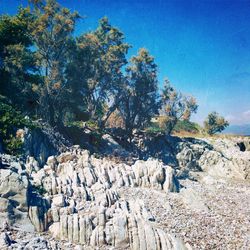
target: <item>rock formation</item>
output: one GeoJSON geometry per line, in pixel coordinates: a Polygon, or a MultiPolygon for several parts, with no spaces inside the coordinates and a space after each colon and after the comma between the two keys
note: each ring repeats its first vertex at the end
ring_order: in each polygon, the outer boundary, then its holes
{"type": "Polygon", "coordinates": [[[133,203],[120,199],[119,194],[119,188],[125,186],[152,188],[160,190],[164,192],[177,191],[179,187],[172,168],[152,159],[145,161],[137,161],[134,165],[130,166],[125,164],[114,164],[104,159],[98,159],[90,156],[88,151],[84,151],[77,149],[70,153],[64,153],[56,157],[49,157],[46,166],[37,172],[32,174],[33,180],[33,185],[41,185],[51,202],[51,207],[47,213],[50,220],[46,222],[50,225],[49,230],[54,237],[80,244],[93,246],[110,245],[121,248],[140,249],[160,249],[160,246],[169,247],[164,249],[183,249],[185,248],[180,241],[155,226],[151,215],[140,201],[133,203]]]}
{"type": "MultiPolygon", "coordinates": [[[[170,233],[155,218],[144,198],[129,199],[129,194],[125,194],[123,190],[133,193],[157,192],[157,195],[170,196],[170,193],[175,193],[181,198],[183,205],[197,213],[208,213],[209,209],[199,192],[193,189],[181,189],[177,178],[182,179],[188,178],[192,179],[193,173],[205,173],[204,181],[215,183],[214,179],[235,180],[249,180],[250,163],[250,152],[243,148],[239,141],[227,140],[214,140],[180,139],[174,138],[159,152],[162,157],[168,147],[169,151],[163,161],[152,158],[137,160],[130,164],[122,162],[116,162],[104,157],[98,158],[86,150],[82,150],[79,146],[75,146],[62,153],[48,157],[45,165],[33,156],[27,157],[26,161],[2,154],[0,173],[0,223],[17,229],[21,229],[27,232],[47,232],[57,241],[94,248],[99,247],[115,247],[115,249],[157,249],[190,249],[189,244],[184,244],[181,240],[170,233]],[[169,166],[165,163],[169,159],[169,166]]],[[[0,240],[7,246],[16,246],[7,232],[4,228],[0,240]]],[[[34,240],[35,245],[40,244],[40,249],[61,249],[52,247],[51,242],[38,238],[41,244],[34,240]]],[[[157,200],[151,209],[157,206],[157,200]]],[[[149,153],[150,148],[144,149],[149,153]]],[[[109,139],[110,145],[114,141],[109,139]]],[[[29,245],[26,241],[22,244],[29,245]]],[[[116,145],[116,149],[120,146],[116,145]]]]}
{"type": "Polygon", "coordinates": [[[20,227],[24,230],[30,231],[34,230],[34,228],[28,217],[28,206],[29,188],[30,184],[25,170],[23,170],[23,166],[13,157],[6,155],[2,155],[1,158],[2,166],[0,170],[0,224],[2,225],[7,221],[12,225],[20,227]]]}
{"type": "MultiPolygon", "coordinates": [[[[28,157],[25,167],[26,186],[13,186],[7,179],[0,187],[12,186],[16,191],[22,192],[22,198],[29,197],[22,206],[34,226],[35,230],[40,232],[48,230],[55,238],[75,243],[94,247],[103,245],[134,249],[185,249],[184,243],[172,235],[165,232],[155,225],[153,217],[140,200],[129,202],[119,197],[119,188],[125,186],[134,188],[139,187],[155,189],[165,192],[176,192],[180,189],[173,169],[154,159],[146,161],[137,161],[134,165],[130,166],[123,163],[115,164],[105,159],[98,159],[90,155],[88,151],[75,148],[70,152],[63,153],[56,157],[52,156],[48,158],[46,165],[40,168],[38,162],[32,157],[28,157]]],[[[7,169],[1,169],[2,180],[6,171],[15,177],[9,179],[23,184],[13,170],[7,169]]],[[[1,189],[2,197],[6,196],[5,192],[1,189]]],[[[5,213],[9,211],[5,205],[5,213]]],[[[19,201],[17,196],[15,199],[19,201]]]]}

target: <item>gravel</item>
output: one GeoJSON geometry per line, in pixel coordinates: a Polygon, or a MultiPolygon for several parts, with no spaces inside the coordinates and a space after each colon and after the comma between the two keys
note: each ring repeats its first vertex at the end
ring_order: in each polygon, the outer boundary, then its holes
{"type": "Polygon", "coordinates": [[[180,193],[166,193],[150,189],[136,188],[122,188],[120,195],[128,199],[134,199],[138,198],[142,199],[147,207],[155,218],[155,222],[163,229],[174,234],[182,239],[194,249],[250,249],[250,183],[228,183],[221,180],[214,180],[213,184],[208,185],[202,181],[181,180],[182,189],[180,193]],[[193,190],[198,196],[199,202],[203,202],[201,209],[194,209],[192,202],[197,202],[194,200],[189,203],[185,203],[184,189],[189,190],[186,195],[193,190]]]}

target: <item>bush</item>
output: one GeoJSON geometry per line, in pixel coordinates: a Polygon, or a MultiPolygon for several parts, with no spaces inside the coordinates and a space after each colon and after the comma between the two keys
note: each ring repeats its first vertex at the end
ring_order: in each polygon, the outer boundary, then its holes
{"type": "Polygon", "coordinates": [[[25,118],[20,112],[16,110],[1,97],[0,100],[0,136],[2,140],[4,152],[12,154],[17,154],[21,153],[22,143],[22,139],[17,134],[18,129],[22,129],[26,127],[31,128],[35,127],[34,126],[30,120],[25,118]]]}
{"type": "Polygon", "coordinates": [[[151,124],[146,128],[145,129],[146,134],[152,135],[162,133],[160,134],[165,134],[166,130],[165,132],[165,128],[164,126],[160,126],[158,122],[151,122],[151,124]]]}
{"type": "Polygon", "coordinates": [[[176,124],[174,128],[174,132],[183,132],[183,131],[196,134],[197,132],[198,134],[201,130],[200,126],[197,124],[193,122],[191,122],[187,120],[179,120],[176,124]]]}
{"type": "MultiPolygon", "coordinates": [[[[173,121],[166,116],[162,116],[164,115],[156,117],[154,122],[151,122],[151,124],[146,130],[147,133],[158,133],[169,134],[170,131],[175,121],[173,121]]],[[[173,131],[178,133],[182,132],[186,132],[196,134],[200,132],[201,132],[202,129],[197,123],[191,122],[187,120],[178,120],[175,125],[173,131]]]]}
{"type": "Polygon", "coordinates": [[[145,131],[147,134],[151,134],[164,133],[165,131],[160,128],[156,126],[150,126],[146,128],[145,131]]]}
{"type": "Polygon", "coordinates": [[[36,192],[36,193],[41,195],[42,197],[45,193],[46,195],[46,191],[47,192],[43,186],[38,186],[32,185],[32,190],[36,192]]]}

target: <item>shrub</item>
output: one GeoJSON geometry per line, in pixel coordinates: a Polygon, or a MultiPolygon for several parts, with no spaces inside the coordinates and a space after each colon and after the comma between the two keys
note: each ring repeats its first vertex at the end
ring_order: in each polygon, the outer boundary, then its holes
{"type": "Polygon", "coordinates": [[[175,126],[176,120],[170,117],[165,115],[162,115],[157,117],[157,124],[162,131],[166,134],[170,134],[171,133],[174,126],[175,126]]]}
{"type": "Polygon", "coordinates": [[[201,130],[200,126],[197,124],[193,122],[191,122],[187,120],[179,120],[176,124],[174,128],[174,131],[179,133],[180,132],[184,131],[185,132],[193,133],[195,134],[200,132],[201,130]]]}
{"type": "Polygon", "coordinates": [[[123,128],[123,129],[125,128],[125,124],[123,119],[118,111],[119,110],[115,110],[110,116],[107,120],[106,125],[106,127],[111,128],[123,128]]]}
{"type": "Polygon", "coordinates": [[[32,185],[32,190],[36,192],[36,193],[41,195],[42,197],[45,193],[46,195],[46,191],[47,192],[43,186],[38,186],[32,185]]]}
{"type": "Polygon", "coordinates": [[[165,132],[165,127],[163,126],[161,127],[158,122],[151,122],[150,126],[149,126],[146,128],[145,129],[146,134],[150,135],[161,134],[165,134],[166,130],[165,132]]]}
{"type": "Polygon", "coordinates": [[[17,133],[18,129],[22,129],[26,127],[30,128],[34,127],[34,126],[30,120],[25,118],[20,112],[16,110],[1,97],[0,100],[0,136],[2,140],[4,150],[7,153],[13,154],[17,154],[21,153],[22,143],[22,139],[19,134],[17,136],[17,133]]]}

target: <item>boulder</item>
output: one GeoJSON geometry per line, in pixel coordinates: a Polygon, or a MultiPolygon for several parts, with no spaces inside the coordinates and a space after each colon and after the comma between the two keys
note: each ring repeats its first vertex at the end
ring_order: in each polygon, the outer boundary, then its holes
{"type": "Polygon", "coordinates": [[[1,205],[0,214],[0,225],[7,219],[9,224],[12,225],[18,226],[24,229],[33,232],[34,228],[30,221],[28,217],[28,205],[29,187],[29,183],[28,179],[26,175],[19,175],[14,168],[9,169],[0,169],[0,201],[1,205]]]}
{"type": "Polygon", "coordinates": [[[27,158],[25,167],[28,174],[31,174],[35,172],[39,171],[40,167],[39,169],[39,164],[35,159],[34,157],[30,156],[27,157],[27,158]]]}
{"type": "Polygon", "coordinates": [[[179,190],[179,185],[178,181],[175,177],[175,173],[174,169],[169,166],[165,165],[161,162],[155,159],[150,158],[146,161],[142,161],[140,160],[136,161],[134,165],[132,165],[132,169],[133,169],[135,175],[136,183],[138,186],[147,187],[153,187],[157,189],[162,189],[167,192],[178,192],[179,190]]]}
{"type": "Polygon", "coordinates": [[[65,139],[62,135],[62,134],[57,131],[48,124],[39,121],[36,122],[37,127],[32,129],[26,129],[24,135],[24,147],[25,155],[34,157],[39,163],[40,165],[44,165],[46,162],[49,156],[56,155],[63,152],[64,151],[70,146],[72,146],[70,142],[65,139]]]}

